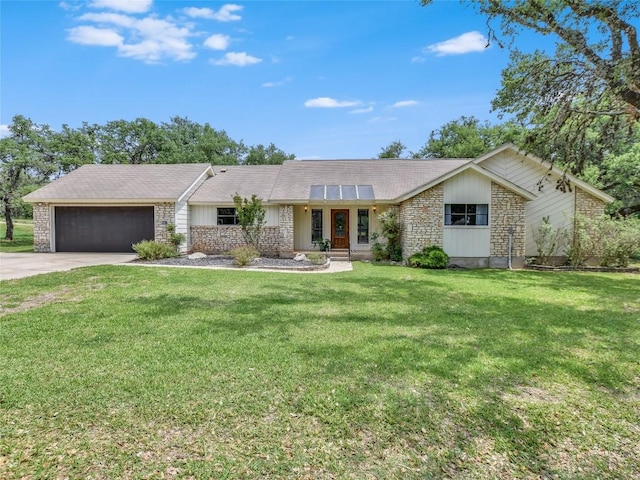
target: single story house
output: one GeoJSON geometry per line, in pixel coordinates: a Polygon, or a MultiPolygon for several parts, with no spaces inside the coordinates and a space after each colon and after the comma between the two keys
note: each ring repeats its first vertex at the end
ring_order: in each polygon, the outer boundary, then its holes
{"type": "Polygon", "coordinates": [[[266,211],[266,223],[259,248],[265,253],[288,257],[299,251],[313,250],[318,239],[330,239],[332,249],[350,251],[355,258],[368,258],[371,254],[372,234],[378,230],[377,214],[395,208],[402,226],[402,249],[405,258],[431,244],[442,246],[455,263],[473,266],[505,267],[510,257],[514,266],[523,265],[525,256],[537,255],[533,232],[546,216],[556,226],[571,227],[571,218],[577,213],[593,217],[603,214],[605,205],[614,200],[611,196],[570,175],[565,176],[571,188],[565,191],[555,188],[564,172],[508,144],[475,159],[395,159],[287,161],[280,165],[246,166],[213,166],[206,164],[111,165],[86,165],[24,197],[25,201],[34,203],[34,244],[37,252],[80,251],[130,251],[132,243],[145,239],[168,241],[167,225],[174,224],[176,232],[187,235],[183,251],[223,252],[243,243],[232,198],[236,193],[247,198],[254,194],[260,198],[266,211]]]}

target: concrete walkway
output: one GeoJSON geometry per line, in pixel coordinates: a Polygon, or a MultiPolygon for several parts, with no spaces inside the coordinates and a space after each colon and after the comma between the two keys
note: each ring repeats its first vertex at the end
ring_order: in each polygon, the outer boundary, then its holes
{"type": "Polygon", "coordinates": [[[67,271],[79,267],[110,264],[118,264],[128,262],[137,256],[133,253],[29,253],[10,253],[0,252],[0,281],[27,277],[39,274],[61,271],[67,271]]]}

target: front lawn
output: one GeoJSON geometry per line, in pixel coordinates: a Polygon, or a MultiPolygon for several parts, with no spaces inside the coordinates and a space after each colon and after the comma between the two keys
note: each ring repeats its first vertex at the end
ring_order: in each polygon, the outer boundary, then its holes
{"type": "Polygon", "coordinates": [[[354,271],[340,274],[297,274],[119,266],[92,267],[1,283],[0,332],[0,478],[363,478],[638,478],[640,474],[640,276],[629,274],[552,273],[524,271],[426,271],[356,263],[354,271]]]}
{"type": "Polygon", "coordinates": [[[6,228],[6,221],[0,221],[0,252],[33,252],[33,221],[30,219],[26,220],[21,219],[13,221],[14,227],[13,241],[5,240],[6,228]]]}

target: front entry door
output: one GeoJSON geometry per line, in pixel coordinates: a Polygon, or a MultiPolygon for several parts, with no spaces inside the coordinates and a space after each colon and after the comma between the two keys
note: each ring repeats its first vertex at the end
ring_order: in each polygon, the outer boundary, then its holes
{"type": "Polygon", "coordinates": [[[344,249],[349,248],[349,209],[331,209],[331,230],[332,234],[331,239],[331,247],[335,249],[344,249]]]}

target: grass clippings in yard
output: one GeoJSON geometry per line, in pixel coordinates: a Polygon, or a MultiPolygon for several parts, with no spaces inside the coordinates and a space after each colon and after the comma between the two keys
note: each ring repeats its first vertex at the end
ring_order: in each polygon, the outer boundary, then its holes
{"type": "Polygon", "coordinates": [[[3,282],[0,328],[0,478],[416,478],[560,478],[632,478],[640,476],[640,283],[637,274],[546,273],[525,271],[426,271],[355,263],[354,271],[331,275],[288,275],[254,272],[100,266],[3,282]],[[58,292],[50,301],[30,302],[58,292]]]}

